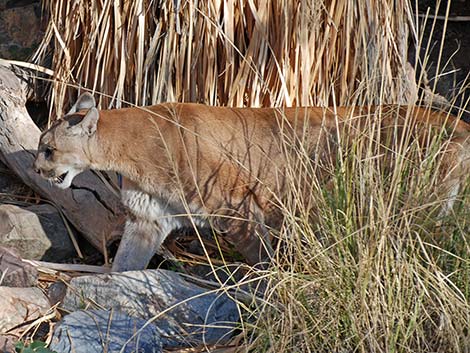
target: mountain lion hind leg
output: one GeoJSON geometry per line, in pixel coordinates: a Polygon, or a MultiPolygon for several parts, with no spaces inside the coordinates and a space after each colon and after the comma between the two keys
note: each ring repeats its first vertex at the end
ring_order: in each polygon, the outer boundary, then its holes
{"type": "Polygon", "coordinates": [[[237,208],[218,209],[215,213],[215,220],[212,225],[215,231],[222,235],[228,240],[250,265],[257,265],[261,264],[263,266],[269,262],[273,254],[270,237],[265,221],[263,213],[253,200],[249,197],[243,200],[237,208]]]}
{"type": "Polygon", "coordinates": [[[466,136],[457,136],[452,139],[445,152],[445,157],[442,161],[442,190],[445,194],[446,201],[442,207],[439,214],[439,218],[449,215],[453,208],[459,194],[465,186],[467,179],[470,174],[470,138],[466,136]]]}

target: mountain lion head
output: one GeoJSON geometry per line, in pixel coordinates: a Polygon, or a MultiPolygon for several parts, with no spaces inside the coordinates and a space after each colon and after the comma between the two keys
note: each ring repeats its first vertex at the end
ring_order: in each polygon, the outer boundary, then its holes
{"type": "Polygon", "coordinates": [[[90,168],[91,164],[89,146],[90,141],[96,131],[99,117],[99,113],[95,105],[95,100],[91,94],[86,93],[81,95],[75,104],[67,114],[61,119],[57,121],[46,131],[42,134],[40,138],[34,166],[35,171],[45,178],[49,180],[59,187],[63,189],[70,187],[72,181],[76,175],[90,168]]]}

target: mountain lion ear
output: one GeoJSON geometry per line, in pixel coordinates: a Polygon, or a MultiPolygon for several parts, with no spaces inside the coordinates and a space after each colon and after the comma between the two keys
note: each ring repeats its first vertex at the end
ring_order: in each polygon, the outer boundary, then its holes
{"type": "Polygon", "coordinates": [[[84,133],[89,136],[93,135],[96,131],[99,118],[99,110],[94,107],[92,107],[87,113],[82,120],[79,125],[80,125],[84,133]]]}
{"type": "Polygon", "coordinates": [[[88,92],[86,92],[79,96],[79,97],[76,102],[71,108],[69,112],[65,115],[69,115],[77,112],[78,111],[83,110],[90,109],[97,106],[96,105],[95,100],[92,94],[88,92]]]}

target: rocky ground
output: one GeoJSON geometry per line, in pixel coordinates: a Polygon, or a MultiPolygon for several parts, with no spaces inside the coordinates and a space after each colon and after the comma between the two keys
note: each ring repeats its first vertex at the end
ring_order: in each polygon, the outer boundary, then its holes
{"type": "Polygon", "coordinates": [[[0,287],[0,352],[12,352],[19,339],[26,341],[42,341],[50,344],[49,349],[56,352],[118,352],[122,347],[124,352],[158,352],[195,347],[204,350],[224,347],[224,351],[229,351],[230,343],[237,332],[240,320],[238,302],[235,298],[244,294],[216,289],[220,286],[197,285],[192,277],[172,271],[160,269],[109,274],[87,274],[74,271],[57,271],[49,268],[47,263],[23,260],[11,249],[0,247],[0,273],[2,273],[0,287]]]}

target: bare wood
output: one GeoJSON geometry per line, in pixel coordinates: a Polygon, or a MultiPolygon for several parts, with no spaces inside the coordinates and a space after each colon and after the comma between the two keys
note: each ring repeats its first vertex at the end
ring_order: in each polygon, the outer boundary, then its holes
{"type": "Polygon", "coordinates": [[[41,132],[29,116],[25,106],[30,86],[28,82],[28,74],[13,67],[0,64],[0,156],[8,167],[13,171],[29,186],[45,198],[50,200],[60,207],[68,219],[96,249],[102,251],[103,244],[115,239],[119,234],[123,216],[123,210],[119,198],[110,191],[99,177],[91,172],[84,173],[75,179],[73,188],[62,190],[52,185],[34,172],[32,165],[41,132]]]}
{"type": "Polygon", "coordinates": [[[31,265],[35,267],[40,268],[56,271],[67,272],[81,272],[94,273],[98,273],[102,274],[111,272],[110,268],[102,266],[87,265],[79,264],[68,264],[56,263],[34,260],[30,260],[22,259],[22,261],[31,265]]]}

